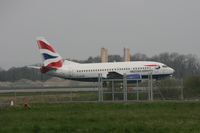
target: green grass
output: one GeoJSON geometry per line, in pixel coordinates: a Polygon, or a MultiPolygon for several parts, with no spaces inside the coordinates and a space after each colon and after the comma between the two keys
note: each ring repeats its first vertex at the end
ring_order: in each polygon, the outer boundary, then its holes
{"type": "Polygon", "coordinates": [[[104,104],[98,103],[79,103],[57,104],[32,104],[30,109],[25,109],[21,106],[15,107],[6,107],[0,108],[0,132],[5,133],[61,133],[70,132],[68,133],[76,132],[80,133],[84,132],[95,133],[111,133],[109,132],[126,133],[166,133],[200,133],[200,103],[196,102],[176,103],[169,102],[165,103],[162,103],[108,103],[104,104]]]}

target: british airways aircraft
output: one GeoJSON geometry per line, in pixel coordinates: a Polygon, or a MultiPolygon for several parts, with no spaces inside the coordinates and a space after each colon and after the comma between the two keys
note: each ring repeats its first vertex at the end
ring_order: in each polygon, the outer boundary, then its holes
{"type": "Polygon", "coordinates": [[[68,60],[64,60],[57,52],[50,43],[49,43],[43,38],[37,38],[37,43],[39,47],[40,52],[43,58],[43,66],[41,67],[35,67],[33,66],[32,68],[40,69],[41,72],[49,75],[58,77],[71,80],[90,82],[98,82],[99,76],[100,74],[103,79],[122,79],[125,74],[128,80],[135,80],[148,78],[148,77],[151,72],[151,74],[154,79],[159,79],[165,77],[171,76],[174,72],[174,70],[166,65],[162,63],[150,61],[141,61],[123,62],[119,62],[97,63],[87,63],[85,64],[73,62],[68,60]]]}

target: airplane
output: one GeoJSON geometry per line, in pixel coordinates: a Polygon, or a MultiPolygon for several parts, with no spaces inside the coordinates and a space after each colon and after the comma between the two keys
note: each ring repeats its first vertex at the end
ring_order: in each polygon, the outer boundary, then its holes
{"type": "Polygon", "coordinates": [[[138,80],[147,79],[151,73],[153,79],[158,79],[171,76],[174,72],[174,69],[171,68],[164,64],[159,62],[149,61],[139,61],[123,62],[119,62],[97,63],[77,63],[72,61],[66,60],[63,59],[60,55],[46,39],[42,37],[38,37],[40,38],[37,38],[37,43],[41,54],[43,59],[43,66],[41,67],[32,66],[32,68],[40,69],[41,73],[44,73],[53,76],[59,77],[64,79],[80,81],[87,82],[98,82],[99,80],[100,75],[102,79],[123,79],[125,74],[125,77],[129,80],[135,81],[138,80]]]}

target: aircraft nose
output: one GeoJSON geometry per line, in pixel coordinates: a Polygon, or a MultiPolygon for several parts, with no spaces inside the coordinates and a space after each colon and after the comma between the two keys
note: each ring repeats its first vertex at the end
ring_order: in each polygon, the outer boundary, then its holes
{"type": "Polygon", "coordinates": [[[176,71],[174,69],[170,68],[171,73],[174,73],[176,71]]]}

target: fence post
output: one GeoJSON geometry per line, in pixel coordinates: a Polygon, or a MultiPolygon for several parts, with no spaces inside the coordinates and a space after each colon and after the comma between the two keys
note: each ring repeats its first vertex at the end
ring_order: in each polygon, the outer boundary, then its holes
{"type": "Polygon", "coordinates": [[[152,72],[153,71],[149,72],[148,77],[148,99],[149,101],[153,101],[153,81],[152,72]]]}
{"type": "Polygon", "coordinates": [[[123,89],[124,97],[124,101],[127,101],[127,78],[125,73],[124,72],[123,79],[123,89]]]}
{"type": "Polygon", "coordinates": [[[15,96],[17,96],[16,92],[16,88],[15,87],[14,98],[15,105],[17,102],[17,97],[15,96]]]}
{"type": "Polygon", "coordinates": [[[115,99],[114,94],[114,80],[112,80],[112,101],[116,100],[115,99]]]}
{"type": "Polygon", "coordinates": [[[137,81],[137,101],[139,101],[139,96],[138,83],[138,79],[137,81]]]}
{"type": "Polygon", "coordinates": [[[150,83],[151,91],[151,100],[152,102],[154,98],[153,97],[153,82],[152,71],[150,77],[150,81],[151,85],[150,83]]]}
{"type": "Polygon", "coordinates": [[[151,99],[150,96],[151,98],[150,92],[151,94],[150,85],[150,71],[148,74],[148,98],[149,102],[151,99]]]}
{"type": "Polygon", "coordinates": [[[102,81],[102,76],[99,72],[98,77],[98,84],[99,96],[98,94],[99,98],[99,102],[103,101],[103,94],[102,81]]]}
{"type": "Polygon", "coordinates": [[[181,100],[184,100],[183,91],[183,87],[184,89],[183,84],[183,79],[181,79],[181,100]]]}
{"type": "Polygon", "coordinates": [[[70,101],[72,102],[73,99],[71,98],[73,97],[72,94],[72,89],[70,92],[70,101]]]}

